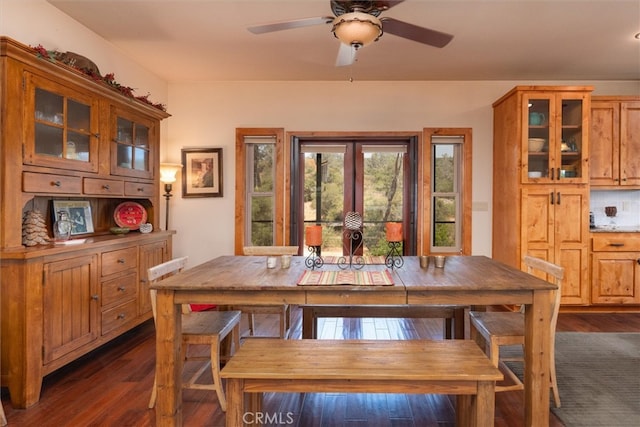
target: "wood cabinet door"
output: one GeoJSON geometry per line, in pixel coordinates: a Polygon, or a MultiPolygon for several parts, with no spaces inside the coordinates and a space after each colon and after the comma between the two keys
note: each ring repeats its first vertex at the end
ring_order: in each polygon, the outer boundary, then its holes
{"type": "Polygon", "coordinates": [[[43,306],[43,363],[46,364],[63,356],[94,340],[98,337],[98,311],[99,299],[97,291],[98,276],[96,255],[86,255],[44,264],[43,306]]]}
{"type": "Polygon", "coordinates": [[[522,193],[522,223],[520,228],[522,245],[522,255],[528,254],[548,260],[553,262],[553,256],[552,249],[554,246],[553,209],[552,198],[556,198],[552,187],[544,186],[531,186],[523,188],[522,193]]]}
{"type": "Polygon", "coordinates": [[[98,172],[99,121],[98,106],[98,98],[70,84],[64,85],[35,74],[27,73],[25,79],[26,94],[24,140],[24,163],[75,171],[98,172]]]}
{"type": "Polygon", "coordinates": [[[589,304],[589,261],[588,254],[589,224],[587,215],[589,210],[588,192],[586,187],[571,188],[557,186],[554,201],[554,238],[555,244],[553,262],[562,266],[565,270],[562,286],[562,304],[589,304]]]}
{"type": "Polygon", "coordinates": [[[588,192],[585,186],[528,186],[522,190],[522,222],[521,226],[522,256],[529,255],[541,258],[560,265],[565,268],[565,276],[563,280],[562,304],[585,304],[589,302],[588,283],[588,221],[585,217],[588,213],[588,192]]]}
{"type": "Polygon", "coordinates": [[[139,304],[139,314],[147,313],[151,311],[151,305],[149,289],[149,282],[147,278],[147,272],[148,268],[158,265],[168,260],[167,247],[167,241],[161,241],[140,246],[139,251],[139,275],[140,281],[138,294],[139,304]]]}
{"type": "Polygon", "coordinates": [[[620,136],[620,172],[622,185],[640,185],[640,102],[626,102],[621,105],[620,122],[621,127],[620,136]]]}
{"type": "Polygon", "coordinates": [[[590,157],[590,183],[593,185],[618,185],[620,175],[619,166],[620,152],[620,134],[619,130],[620,114],[620,104],[616,102],[593,101],[591,109],[590,157]]]}
{"type": "Polygon", "coordinates": [[[640,304],[640,257],[638,253],[630,252],[594,252],[592,256],[592,293],[591,298],[593,304],[640,304]]]}

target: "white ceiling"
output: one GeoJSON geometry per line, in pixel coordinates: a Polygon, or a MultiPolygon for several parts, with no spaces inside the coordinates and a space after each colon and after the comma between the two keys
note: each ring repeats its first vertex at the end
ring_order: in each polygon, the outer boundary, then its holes
{"type": "Polygon", "coordinates": [[[249,26],[277,21],[332,15],[329,0],[47,0],[52,4],[110,42],[167,81],[264,80],[345,80],[351,77],[357,80],[640,80],[640,41],[633,36],[640,31],[640,0],[408,0],[381,14],[393,18],[455,35],[453,41],[442,50],[385,33],[378,42],[362,49],[354,66],[334,67],[339,42],[330,32],[330,24],[255,35],[246,30],[249,26]]]}

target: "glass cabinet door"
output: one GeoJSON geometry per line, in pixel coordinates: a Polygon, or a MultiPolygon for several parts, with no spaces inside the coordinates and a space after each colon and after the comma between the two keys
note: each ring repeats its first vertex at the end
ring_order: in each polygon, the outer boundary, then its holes
{"type": "Polygon", "coordinates": [[[28,102],[26,107],[29,111],[26,123],[26,138],[25,163],[68,169],[97,172],[98,163],[97,158],[98,134],[97,101],[68,87],[61,86],[40,77],[31,75],[28,79],[28,102]]]}
{"type": "Polygon", "coordinates": [[[531,98],[525,97],[526,112],[525,125],[527,136],[524,148],[525,156],[527,163],[525,180],[534,181],[551,179],[550,175],[552,170],[552,158],[550,154],[552,149],[552,136],[551,116],[553,100],[551,97],[541,98],[534,95],[531,98]]]}
{"type": "Polygon", "coordinates": [[[561,122],[559,146],[559,161],[556,166],[556,179],[562,181],[573,181],[582,182],[585,175],[583,172],[583,159],[585,155],[583,149],[588,143],[585,141],[586,135],[583,135],[584,113],[583,99],[568,99],[564,97],[560,99],[561,117],[561,122]]]}
{"type": "Polygon", "coordinates": [[[111,173],[113,174],[145,178],[153,178],[153,171],[151,167],[153,163],[154,135],[154,130],[152,122],[141,117],[134,117],[116,109],[114,109],[113,122],[112,155],[111,173]]]}
{"type": "Polygon", "coordinates": [[[583,170],[587,153],[583,150],[587,147],[586,136],[583,131],[585,122],[584,94],[555,94],[532,94],[524,97],[526,116],[524,120],[527,138],[524,142],[523,150],[525,162],[524,182],[581,183],[587,178],[583,170]]]}

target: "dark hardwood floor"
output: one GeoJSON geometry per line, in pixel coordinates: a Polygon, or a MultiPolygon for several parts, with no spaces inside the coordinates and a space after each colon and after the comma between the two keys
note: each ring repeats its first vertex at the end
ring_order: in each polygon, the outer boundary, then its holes
{"type": "MultiPolygon", "coordinates": [[[[2,402],[10,426],[74,426],[155,426],[155,410],[146,409],[153,380],[155,353],[154,325],[148,322],[110,343],[46,377],[44,381],[40,401],[26,411],[11,408],[7,389],[2,389],[2,402]]],[[[265,396],[264,412],[273,416],[271,425],[318,426],[453,426],[455,417],[454,400],[448,396],[428,395],[324,394],[269,394],[265,396]]],[[[428,319],[321,319],[321,338],[442,338],[442,321],[428,319]]],[[[560,315],[557,331],[639,332],[640,328],[640,314],[567,314],[560,315]]],[[[215,393],[187,389],[183,394],[183,418],[185,426],[224,426],[224,416],[219,407],[215,393]]],[[[503,392],[496,395],[496,427],[510,427],[522,425],[522,392],[503,392]]],[[[273,334],[277,329],[275,316],[260,317],[258,335],[273,334]]],[[[300,311],[295,309],[293,337],[298,338],[301,333],[300,311]]],[[[551,414],[550,427],[558,427],[563,425],[551,414]]]]}

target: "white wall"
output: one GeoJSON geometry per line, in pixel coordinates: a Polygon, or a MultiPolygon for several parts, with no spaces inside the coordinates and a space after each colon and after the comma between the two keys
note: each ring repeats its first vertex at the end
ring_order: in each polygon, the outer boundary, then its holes
{"type": "Polygon", "coordinates": [[[188,255],[192,266],[214,256],[233,253],[234,219],[234,153],[235,131],[236,127],[283,127],[287,131],[419,131],[424,127],[470,127],[473,131],[473,253],[491,255],[492,103],[516,84],[591,84],[595,86],[595,94],[639,95],[640,82],[482,82],[243,82],[213,82],[194,84],[167,84],[121,51],[43,0],[0,0],[0,33],[32,46],[42,44],[45,48],[76,52],[93,60],[104,74],[114,72],[117,82],[137,89],[136,94],[150,93],[152,101],[167,104],[172,117],[162,123],[161,161],[180,162],[180,149],[187,147],[224,147],[224,198],[181,199],[181,182],[176,183],[171,205],[170,227],[177,230],[174,242],[174,256],[188,255]]]}
{"type": "MultiPolygon", "coordinates": [[[[491,255],[492,103],[514,86],[520,84],[532,84],[536,82],[352,82],[222,82],[169,84],[169,104],[170,108],[169,131],[164,161],[180,162],[180,149],[187,147],[223,147],[224,198],[181,199],[180,183],[176,184],[177,192],[171,203],[170,227],[177,230],[174,243],[174,254],[189,255],[191,263],[198,263],[214,256],[233,253],[234,222],[235,132],[236,127],[281,127],[288,131],[420,131],[425,127],[470,127],[473,133],[473,217],[472,254],[491,255]]],[[[541,84],[586,84],[595,86],[597,94],[640,94],[638,82],[537,82],[541,84]]]]}

